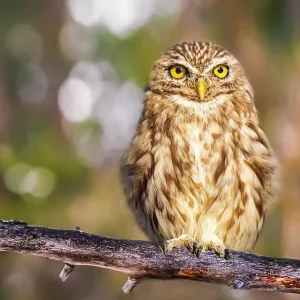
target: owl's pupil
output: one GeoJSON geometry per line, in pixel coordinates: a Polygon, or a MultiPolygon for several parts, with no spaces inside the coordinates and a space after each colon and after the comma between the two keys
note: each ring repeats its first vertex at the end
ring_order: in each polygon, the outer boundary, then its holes
{"type": "Polygon", "coordinates": [[[178,74],[181,74],[182,72],[182,68],[180,67],[176,67],[175,71],[177,75],[178,74]]]}
{"type": "Polygon", "coordinates": [[[217,70],[217,71],[220,75],[223,71],[223,68],[221,67],[220,66],[217,70]]]}

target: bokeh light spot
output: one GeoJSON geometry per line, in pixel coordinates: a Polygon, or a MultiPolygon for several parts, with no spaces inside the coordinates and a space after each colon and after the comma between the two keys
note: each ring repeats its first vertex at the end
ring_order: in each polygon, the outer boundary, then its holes
{"type": "Polygon", "coordinates": [[[55,176],[52,172],[45,168],[41,167],[34,168],[29,165],[20,163],[14,165],[8,169],[4,176],[4,181],[8,189],[12,192],[22,195],[28,194],[37,198],[44,198],[48,196],[52,192],[55,187],[56,179],[55,181],[55,176]]]}
{"type": "Polygon", "coordinates": [[[59,107],[65,119],[71,122],[83,122],[90,118],[91,116],[93,105],[95,100],[93,96],[90,88],[87,83],[80,79],[71,77],[64,82],[60,88],[58,96],[58,101],[59,107]]]}

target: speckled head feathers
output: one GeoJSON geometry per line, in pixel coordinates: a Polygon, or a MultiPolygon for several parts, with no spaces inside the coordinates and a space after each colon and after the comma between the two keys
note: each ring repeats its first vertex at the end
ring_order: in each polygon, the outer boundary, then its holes
{"type": "Polygon", "coordinates": [[[166,51],[166,55],[173,59],[182,59],[187,61],[196,66],[204,66],[208,62],[210,62],[212,58],[222,58],[231,54],[226,50],[220,46],[209,42],[202,41],[200,42],[182,42],[173,46],[166,51]]]}
{"type": "Polygon", "coordinates": [[[168,49],[155,63],[151,72],[149,86],[151,91],[168,96],[177,95],[189,100],[199,102],[199,95],[197,94],[196,85],[200,78],[204,80],[207,84],[207,91],[205,97],[205,102],[213,100],[220,95],[231,94],[237,91],[243,91],[253,98],[253,93],[252,88],[246,77],[245,73],[240,63],[232,54],[222,47],[210,42],[181,42],[168,49]],[[170,76],[170,67],[180,65],[186,69],[186,75],[179,79],[175,79],[170,76]],[[213,69],[221,65],[228,67],[228,75],[221,79],[215,76],[213,69]]]}

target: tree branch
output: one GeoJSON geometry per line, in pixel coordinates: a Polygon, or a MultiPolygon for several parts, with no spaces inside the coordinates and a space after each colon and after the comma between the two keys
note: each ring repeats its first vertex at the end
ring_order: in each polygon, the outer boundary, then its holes
{"type": "Polygon", "coordinates": [[[86,265],[111,269],[127,274],[129,278],[122,290],[126,293],[130,292],[141,279],[146,278],[169,279],[188,279],[230,286],[235,289],[254,289],[295,293],[300,293],[300,260],[272,258],[246,253],[230,251],[231,260],[227,261],[209,252],[202,255],[197,259],[185,249],[176,249],[164,256],[157,246],[149,242],[139,241],[121,240],[93,235],[77,230],[62,230],[33,226],[29,226],[25,223],[20,221],[0,221],[0,251],[16,252],[39,256],[60,261],[66,264],[61,274],[63,279],[70,274],[75,265],[86,265]]]}

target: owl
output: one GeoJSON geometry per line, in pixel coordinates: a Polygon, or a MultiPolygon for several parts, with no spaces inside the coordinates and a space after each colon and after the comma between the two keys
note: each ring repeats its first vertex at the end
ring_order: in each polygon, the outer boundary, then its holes
{"type": "Polygon", "coordinates": [[[138,223],[151,240],[155,241],[165,252],[184,247],[197,256],[208,249],[224,258],[229,258],[229,250],[246,251],[253,248],[263,224],[267,210],[276,197],[277,190],[278,166],[276,158],[266,136],[261,127],[255,106],[253,90],[240,63],[235,57],[222,47],[209,42],[182,42],[170,48],[154,63],[145,94],[141,116],[134,137],[121,162],[121,175],[125,193],[130,207],[135,215],[138,223]]]}

